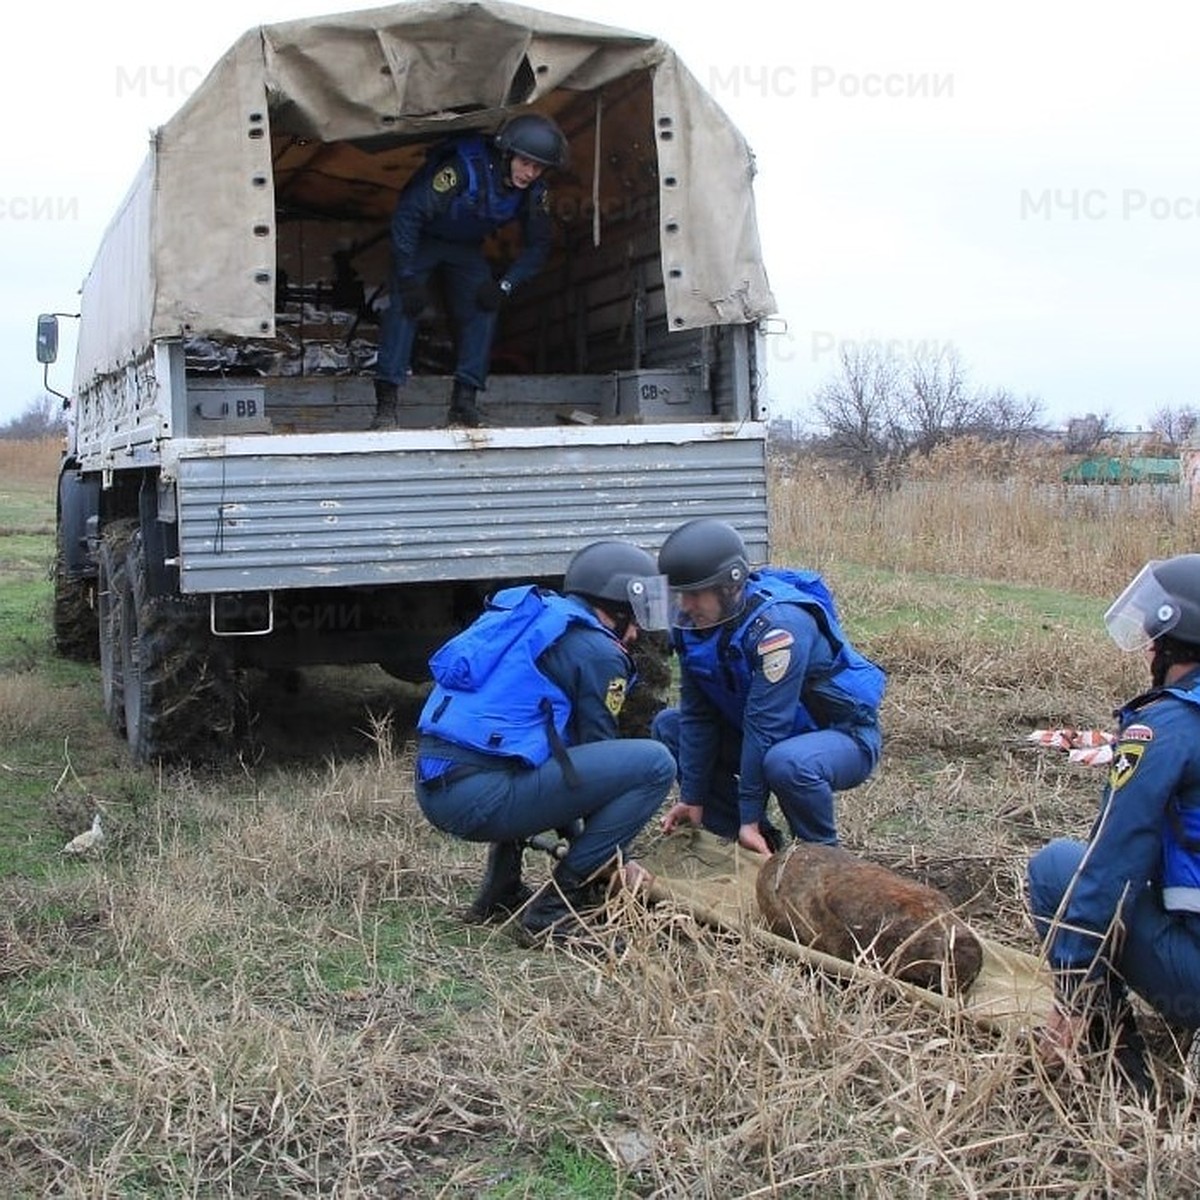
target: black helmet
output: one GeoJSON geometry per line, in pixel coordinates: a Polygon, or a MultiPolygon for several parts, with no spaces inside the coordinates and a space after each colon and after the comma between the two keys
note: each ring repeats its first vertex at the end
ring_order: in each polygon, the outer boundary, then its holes
{"type": "Polygon", "coordinates": [[[676,529],[665,541],[658,555],[658,569],[666,575],[672,588],[679,590],[692,590],[728,585],[743,586],[748,572],[748,563],[743,539],[732,526],[722,520],[702,518],[688,522],[676,529]]]}
{"type": "Polygon", "coordinates": [[[617,539],[592,543],[578,551],[569,562],[564,578],[563,590],[567,594],[577,595],[597,604],[614,615],[630,614],[642,629],[665,629],[667,584],[660,576],[653,556],[634,544],[617,539]]]}
{"type": "Polygon", "coordinates": [[[671,590],[672,624],[686,628],[702,628],[725,621],[739,613],[744,605],[744,587],[749,571],[744,542],[736,530],[726,522],[717,519],[699,518],[686,523],[669,535],[659,552],[658,568],[667,577],[671,590]],[[680,595],[711,589],[720,595],[720,609],[701,615],[680,595]]]}
{"type": "Polygon", "coordinates": [[[1147,563],[1105,613],[1105,623],[1112,638],[1122,649],[1133,650],[1145,648],[1160,638],[1167,637],[1200,650],[1200,554],[1192,553],[1147,563]]]}
{"type": "Polygon", "coordinates": [[[497,146],[506,153],[515,153],[547,167],[563,169],[568,163],[568,149],[565,137],[554,121],[542,115],[530,113],[512,117],[501,129],[495,139],[497,146]]]}

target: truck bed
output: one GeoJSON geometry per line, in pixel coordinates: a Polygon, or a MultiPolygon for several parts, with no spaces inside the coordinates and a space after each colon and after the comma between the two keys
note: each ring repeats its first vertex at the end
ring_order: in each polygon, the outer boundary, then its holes
{"type": "Polygon", "coordinates": [[[601,537],[623,537],[655,546],[684,519],[715,514],[737,523],[755,560],[766,556],[767,524],[765,441],[748,429],[721,422],[664,424],[465,429],[431,429],[333,434],[235,436],[176,440],[164,445],[163,481],[175,483],[180,588],[184,593],[218,593],[245,590],[518,578],[546,574],[548,562],[564,565],[572,552],[601,537]]]}

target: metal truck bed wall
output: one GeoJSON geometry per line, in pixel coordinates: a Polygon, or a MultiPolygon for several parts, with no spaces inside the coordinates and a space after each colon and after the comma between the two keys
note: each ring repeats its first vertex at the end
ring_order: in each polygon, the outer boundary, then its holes
{"type": "Polygon", "coordinates": [[[520,578],[562,570],[573,551],[600,537],[627,537],[647,546],[659,545],[677,524],[694,516],[717,515],[738,523],[754,562],[766,558],[767,528],[763,439],[730,437],[726,425],[688,426],[688,441],[673,425],[642,426],[635,440],[617,427],[364,434],[352,440],[339,434],[340,454],[328,455],[329,437],[304,436],[226,439],[217,452],[212,442],[178,443],[166,473],[176,481],[179,575],[184,593],[520,578]]]}

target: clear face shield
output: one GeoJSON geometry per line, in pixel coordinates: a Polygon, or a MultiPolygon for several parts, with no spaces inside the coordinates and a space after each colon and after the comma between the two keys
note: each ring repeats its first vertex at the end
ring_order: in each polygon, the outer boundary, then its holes
{"type": "Polygon", "coordinates": [[[687,589],[671,588],[669,602],[670,622],[673,627],[684,629],[701,630],[715,627],[738,615],[745,606],[745,588],[739,584],[720,584],[713,586],[687,589]]]}
{"type": "Polygon", "coordinates": [[[661,631],[669,628],[669,587],[667,577],[663,575],[632,578],[626,587],[634,620],[639,628],[648,631],[661,631]]]}
{"type": "Polygon", "coordinates": [[[1118,647],[1126,651],[1138,651],[1148,647],[1158,638],[1169,632],[1180,621],[1181,608],[1157,581],[1153,569],[1156,564],[1152,562],[1146,565],[1107,610],[1104,619],[1109,634],[1118,647]]]}

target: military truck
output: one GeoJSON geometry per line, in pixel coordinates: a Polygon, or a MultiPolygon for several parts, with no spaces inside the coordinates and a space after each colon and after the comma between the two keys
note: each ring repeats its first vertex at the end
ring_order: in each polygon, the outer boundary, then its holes
{"type": "MultiPolygon", "coordinates": [[[[378,662],[399,679],[424,679],[431,650],[475,615],[491,590],[521,579],[557,584],[573,551],[602,536],[628,537],[653,551],[683,519],[715,515],[736,523],[755,558],[767,557],[764,322],[774,307],[761,257],[752,192],[753,156],[740,133],[667,45],[651,37],[489,0],[467,3],[434,0],[264,26],[242,35],[170,120],[152,134],[148,157],[109,226],[83,287],[66,451],[59,480],[54,637],[64,655],[99,657],[105,711],[138,760],[206,755],[234,729],[238,681],[249,669],[378,662]],[[399,191],[438,141],[469,130],[488,134],[522,111],[550,115],[568,137],[571,166],[550,181],[557,242],[547,268],[502,312],[480,428],[447,427],[453,338],[436,317],[420,331],[399,429],[372,430],[374,362],[389,273],[388,223],[399,191]]],[[[39,317],[39,359],[54,358],[56,316],[39,317]]],[[[499,263],[514,250],[501,235],[487,248],[499,263]]]]}

